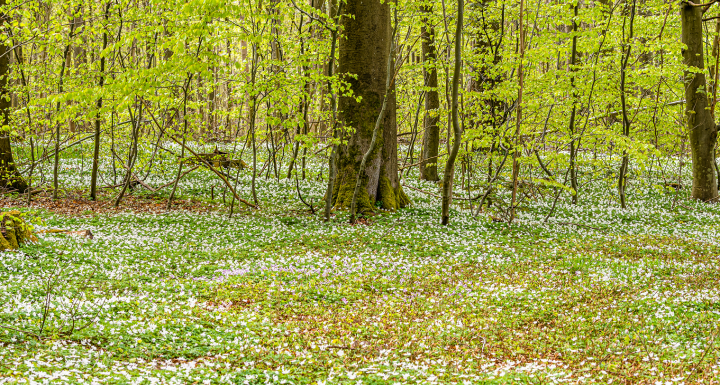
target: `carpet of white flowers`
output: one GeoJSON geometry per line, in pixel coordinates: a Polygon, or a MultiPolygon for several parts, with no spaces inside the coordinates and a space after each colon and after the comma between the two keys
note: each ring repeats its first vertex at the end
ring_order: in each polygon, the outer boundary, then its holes
{"type": "MultiPolygon", "coordinates": [[[[413,207],[372,217],[365,224],[349,225],[342,211],[327,224],[298,201],[294,179],[263,178],[257,179],[261,210],[237,209],[231,218],[225,209],[210,214],[175,211],[156,215],[135,213],[70,217],[31,207],[18,207],[45,220],[37,229],[92,230],[94,240],[61,233],[40,233],[40,242],[13,253],[0,253],[0,383],[189,384],[428,384],[583,383],[711,384],[720,382],[720,206],[691,202],[685,196],[635,181],[628,210],[620,210],[609,188],[585,188],[576,207],[563,195],[549,219],[554,193],[525,199],[514,224],[493,221],[487,211],[475,217],[461,206],[453,207],[450,227],[439,226],[439,198],[406,187],[413,207]]],[[[180,185],[179,196],[210,200],[210,186],[220,182],[201,168],[188,175],[180,185]]],[[[87,169],[74,173],[78,163],[67,159],[62,176],[67,185],[87,186],[87,169]]],[[[298,181],[306,201],[320,202],[326,182],[298,181]]],[[[408,177],[402,183],[436,194],[437,186],[408,177]]],[[[248,198],[251,172],[240,172],[238,191],[248,198]]],[[[173,172],[147,179],[157,185],[173,179],[173,172]]]]}

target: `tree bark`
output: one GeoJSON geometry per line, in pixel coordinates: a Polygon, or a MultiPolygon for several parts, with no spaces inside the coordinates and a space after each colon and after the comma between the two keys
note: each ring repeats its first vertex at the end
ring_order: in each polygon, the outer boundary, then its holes
{"type": "Polygon", "coordinates": [[[579,102],[579,96],[576,87],[574,74],[577,70],[576,66],[577,54],[577,36],[576,34],[578,25],[576,19],[578,15],[578,9],[579,3],[575,3],[573,8],[574,17],[572,21],[572,32],[573,32],[569,70],[571,73],[570,81],[571,85],[573,103],[569,123],[570,145],[569,163],[571,187],[573,189],[572,204],[578,204],[578,179],[576,165],[577,148],[576,145],[580,141],[575,136],[575,128],[577,109],[579,102]]]}
{"type": "MultiPolygon", "coordinates": [[[[53,200],[57,200],[59,197],[59,167],[60,145],[60,139],[61,133],[60,126],[60,122],[55,122],[55,151],[53,169],[53,200]]],[[[69,64],[69,58],[71,47],[71,43],[75,35],[75,24],[71,22],[69,37],[69,41],[63,52],[63,60],[59,77],[58,94],[62,94],[64,90],[63,87],[63,80],[66,69],[69,64]]],[[[58,100],[56,104],[56,114],[59,114],[61,104],[58,100]]]]}
{"type": "MultiPolygon", "coordinates": [[[[630,131],[630,121],[628,115],[626,91],[626,80],[628,63],[632,48],[634,33],[634,21],[636,10],[636,1],[633,0],[630,11],[629,30],[628,40],[625,42],[626,48],[623,49],[623,54],[621,62],[620,87],[620,94],[623,122],[623,136],[629,139],[630,131]]],[[[621,165],[618,178],[618,188],[620,201],[622,209],[626,209],[626,197],[627,173],[629,165],[629,155],[627,149],[624,149],[621,165]]]]}
{"type": "Polygon", "coordinates": [[[509,222],[512,223],[515,218],[518,187],[518,182],[520,170],[520,165],[518,160],[519,156],[520,143],[519,143],[522,118],[522,102],[524,83],[524,70],[525,50],[525,40],[524,35],[525,31],[524,20],[524,0],[520,0],[519,13],[518,49],[520,56],[518,67],[518,92],[516,116],[516,126],[514,136],[514,140],[512,152],[513,156],[512,175],[512,193],[510,209],[510,215],[509,222]]]}
{"type": "Polygon", "coordinates": [[[681,6],[682,41],[687,47],[683,52],[684,64],[694,68],[685,72],[684,76],[688,135],[691,147],[693,167],[693,177],[692,198],[707,201],[718,198],[718,188],[715,182],[714,165],[714,151],[717,135],[717,128],[709,108],[706,90],[706,80],[704,75],[702,8],[683,2],[681,6]]]}
{"type": "Polygon", "coordinates": [[[437,89],[438,83],[437,71],[435,64],[437,57],[435,45],[435,31],[428,19],[428,15],[432,14],[432,6],[422,7],[423,14],[424,13],[421,30],[423,63],[424,85],[426,89],[425,102],[425,112],[423,128],[424,130],[422,148],[420,160],[420,179],[431,181],[438,181],[437,165],[439,148],[439,136],[440,134],[438,125],[439,119],[437,112],[440,106],[437,89]]]}
{"type": "MultiPolygon", "coordinates": [[[[477,59],[468,61],[471,73],[475,74],[470,80],[469,88],[470,96],[469,102],[470,108],[465,108],[470,127],[483,129],[491,138],[487,164],[487,174],[486,181],[489,182],[494,179],[496,169],[493,165],[493,152],[498,149],[503,130],[502,126],[509,116],[508,112],[511,108],[506,100],[493,92],[509,73],[497,70],[502,60],[501,56],[505,31],[505,5],[498,4],[500,13],[498,19],[492,12],[493,0],[482,0],[480,8],[479,26],[475,26],[474,45],[474,54],[477,59]],[[483,95],[474,100],[472,93],[483,95]],[[482,107],[478,108],[474,107],[474,103],[480,103],[482,107]]],[[[492,199],[487,198],[488,205],[492,199]]]]}
{"type": "MultiPolygon", "coordinates": [[[[10,122],[9,117],[11,105],[10,94],[8,86],[10,55],[10,47],[5,45],[0,45],[0,187],[15,189],[22,193],[27,190],[27,184],[21,176],[16,167],[13,157],[10,138],[8,130],[10,122]]],[[[5,14],[0,14],[0,32],[5,30],[6,24],[9,20],[5,14]]],[[[0,9],[6,5],[6,0],[0,0],[0,9]]]]}
{"type": "MultiPolygon", "coordinates": [[[[367,162],[374,151],[375,151],[377,140],[381,125],[384,120],[387,109],[388,102],[391,91],[390,87],[393,73],[393,64],[392,55],[394,55],[392,48],[388,60],[388,70],[386,76],[386,89],[381,110],[376,122],[369,147],[363,156],[359,169],[365,169],[367,162]]],[[[356,180],[350,207],[350,222],[351,224],[355,223],[355,219],[357,203],[357,199],[360,188],[362,174],[358,173],[356,177],[356,180]]],[[[388,144],[386,140],[385,144],[388,144]]]]}
{"type": "MultiPolygon", "coordinates": [[[[100,112],[103,102],[102,96],[100,96],[96,103],[97,111],[94,124],[95,132],[93,154],[93,162],[91,174],[91,185],[90,194],[91,200],[97,200],[97,184],[99,163],[100,143],[100,133],[101,123],[100,112]]],[[[103,55],[100,60],[100,71],[99,88],[103,87],[105,79],[105,65],[106,59],[103,55]]],[[[102,35],[103,45],[103,51],[107,48],[108,40],[107,30],[105,28],[102,35]]],[[[111,3],[108,2],[105,8],[104,18],[106,23],[108,22],[111,3]]]]}
{"type": "Polygon", "coordinates": [[[344,137],[348,144],[338,149],[336,182],[333,187],[333,202],[336,207],[347,207],[351,204],[357,173],[361,173],[361,189],[358,195],[357,213],[373,212],[377,201],[382,208],[392,210],[404,207],[410,202],[399,183],[397,172],[396,125],[396,110],[394,90],[388,96],[387,109],[381,125],[382,133],[374,150],[370,153],[364,169],[360,170],[363,156],[369,149],[376,120],[380,113],[386,92],[387,62],[391,46],[390,9],[388,2],[382,3],[378,0],[349,0],[346,5],[346,16],[342,20],[345,33],[339,44],[339,75],[349,83],[353,93],[352,97],[340,96],[338,120],[343,126],[352,128],[344,137]]]}
{"type": "MultiPolygon", "coordinates": [[[[337,110],[336,95],[333,91],[331,76],[336,73],[335,55],[339,29],[336,28],[331,31],[331,46],[329,59],[326,67],[327,73],[327,92],[330,97],[330,105],[329,109],[332,115],[330,124],[332,137],[331,141],[332,145],[331,153],[328,162],[328,181],[325,196],[324,219],[327,223],[330,219],[331,210],[334,203],[333,194],[337,172],[337,161],[338,145],[335,140],[338,138],[337,119],[337,110]]],[[[340,17],[344,14],[343,9],[344,3],[340,2],[336,9],[333,4],[334,0],[328,1],[328,13],[337,25],[340,17]]]]}
{"type": "Polygon", "coordinates": [[[461,60],[463,19],[463,12],[464,4],[463,0],[458,0],[457,21],[455,35],[455,59],[452,83],[452,96],[451,117],[454,135],[454,139],[452,147],[449,154],[444,173],[442,192],[442,202],[441,225],[449,225],[449,207],[452,200],[452,191],[454,175],[454,164],[459,150],[462,133],[459,121],[458,110],[459,81],[462,62],[461,60]]]}

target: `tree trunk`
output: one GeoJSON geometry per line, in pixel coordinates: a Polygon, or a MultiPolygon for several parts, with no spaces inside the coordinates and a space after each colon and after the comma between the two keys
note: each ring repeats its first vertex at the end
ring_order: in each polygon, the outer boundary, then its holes
{"type": "MultiPolygon", "coordinates": [[[[325,196],[324,219],[327,223],[330,219],[331,210],[334,202],[333,194],[337,172],[337,160],[338,146],[335,140],[338,136],[336,95],[332,92],[332,82],[330,79],[336,71],[336,66],[334,61],[338,35],[338,29],[334,29],[331,33],[331,45],[330,54],[327,66],[327,92],[330,97],[330,108],[332,120],[330,124],[332,137],[331,141],[332,147],[328,163],[328,181],[325,196]]],[[[339,15],[343,14],[342,7],[344,3],[340,3],[335,14],[332,0],[328,4],[328,10],[332,18],[337,22],[339,15]]]]}
{"type": "MultiPolygon", "coordinates": [[[[636,1],[633,0],[630,11],[629,32],[627,42],[625,42],[626,48],[623,49],[623,54],[621,62],[620,87],[620,94],[623,122],[623,136],[629,139],[630,129],[630,121],[628,115],[626,91],[626,80],[628,63],[632,48],[634,32],[634,21],[636,10],[636,1]]],[[[621,165],[618,178],[618,188],[620,201],[622,210],[626,208],[626,195],[627,175],[629,164],[629,155],[627,149],[624,149],[621,165]]]]}
{"type": "MultiPolygon", "coordinates": [[[[440,106],[437,88],[438,83],[437,72],[435,65],[437,57],[435,46],[435,33],[434,29],[430,23],[427,16],[424,16],[421,29],[423,61],[424,65],[424,85],[427,89],[425,99],[425,114],[423,128],[424,130],[421,157],[420,170],[420,179],[431,181],[438,181],[437,166],[439,146],[439,129],[438,125],[439,119],[437,112],[440,106]]],[[[423,12],[427,15],[432,14],[432,7],[423,7],[423,12]]]]}
{"type": "Polygon", "coordinates": [[[512,153],[513,157],[512,176],[512,193],[510,209],[510,215],[509,222],[512,223],[515,218],[518,187],[518,182],[520,170],[520,165],[518,160],[520,148],[519,138],[522,119],[522,102],[524,82],[524,71],[525,45],[524,6],[524,0],[520,0],[519,13],[519,27],[518,36],[519,34],[518,48],[520,56],[518,67],[518,92],[516,116],[516,126],[514,136],[512,153]]]}
{"type": "MultiPolygon", "coordinates": [[[[86,63],[86,52],[84,47],[86,39],[84,32],[85,23],[83,17],[83,5],[78,5],[73,12],[72,8],[68,9],[71,13],[70,18],[71,31],[74,31],[74,36],[80,35],[82,38],[82,42],[78,45],[73,45],[72,41],[69,45],[72,45],[70,51],[66,56],[66,68],[71,68],[74,66],[75,70],[79,72],[79,68],[86,63]]],[[[84,122],[78,122],[75,117],[71,117],[68,121],[68,128],[70,132],[84,131],[84,122]]],[[[77,103],[69,100],[66,105],[70,108],[77,103]]]]}
{"type": "Polygon", "coordinates": [[[394,89],[389,96],[386,113],[381,124],[382,133],[375,148],[371,153],[364,169],[359,170],[363,156],[369,149],[376,120],[380,113],[386,89],[387,61],[391,46],[390,9],[388,2],[382,3],[378,0],[349,0],[346,5],[346,15],[355,17],[343,17],[342,22],[345,33],[339,44],[339,73],[351,86],[353,97],[342,96],[339,101],[338,121],[344,126],[352,128],[351,133],[344,135],[348,144],[339,148],[337,162],[337,176],[333,188],[333,199],[335,207],[348,207],[351,202],[357,174],[361,172],[361,188],[357,201],[357,213],[374,212],[375,203],[379,202],[382,208],[392,210],[404,207],[410,202],[399,184],[397,171],[396,118],[394,89]]]}
{"type": "MultiPolygon", "coordinates": [[[[5,130],[0,130],[0,187],[15,189],[22,193],[27,190],[27,184],[19,173],[14,163],[9,133],[5,130]]],[[[11,102],[8,87],[10,51],[10,47],[4,45],[0,45],[0,128],[9,126],[10,122],[9,118],[11,102]]],[[[7,18],[4,14],[0,14],[0,30],[4,30],[7,18]]],[[[4,8],[6,4],[6,0],[0,0],[0,8],[4,8]]]]}
{"type": "Polygon", "coordinates": [[[718,188],[715,182],[714,165],[714,150],[717,134],[717,128],[708,105],[708,99],[706,93],[706,81],[704,73],[703,43],[702,8],[683,1],[681,5],[682,41],[687,47],[683,52],[684,64],[690,67],[694,67],[701,72],[685,71],[685,91],[688,134],[691,147],[693,166],[693,177],[692,198],[704,201],[712,200],[718,197],[718,188]]]}
{"type": "MultiPolygon", "coordinates": [[[[369,147],[363,156],[359,169],[364,170],[370,157],[375,151],[378,135],[386,114],[391,89],[392,75],[394,74],[392,57],[394,54],[394,48],[393,48],[388,58],[388,70],[386,74],[386,89],[380,113],[376,121],[369,147]]],[[[362,174],[357,174],[350,207],[350,222],[351,224],[355,223],[357,203],[357,199],[362,179],[362,174]]],[[[396,46],[393,42],[392,47],[396,46]]],[[[384,143],[387,147],[387,142],[384,143]]],[[[386,132],[390,130],[385,130],[386,132]]]]}
{"type": "Polygon", "coordinates": [[[449,225],[449,209],[452,199],[452,191],[454,175],[454,165],[460,146],[462,132],[459,121],[458,109],[459,82],[462,62],[461,59],[464,1],[458,0],[457,20],[455,35],[455,59],[452,83],[452,92],[451,117],[454,135],[454,139],[452,147],[449,153],[448,160],[445,168],[442,189],[441,225],[449,225]]]}
{"type": "MultiPolygon", "coordinates": [[[[301,133],[301,128],[304,134],[307,134],[308,126],[308,113],[309,103],[308,99],[310,94],[312,85],[310,81],[306,80],[304,86],[304,91],[301,102],[298,107],[299,111],[301,111],[303,115],[303,126],[302,129],[300,124],[297,125],[295,134],[292,154],[288,168],[287,179],[291,179],[296,160],[299,152],[300,144],[298,137],[301,133]]],[[[298,31],[300,47],[300,54],[305,55],[305,41],[302,37],[302,31],[304,24],[304,15],[301,14],[298,26],[298,31]]],[[[309,77],[309,67],[305,65],[301,66],[302,73],[304,77],[309,77]]]]}
{"type": "Polygon", "coordinates": [[[578,204],[578,180],[576,163],[577,149],[576,145],[580,139],[575,137],[575,127],[579,95],[575,83],[575,76],[574,74],[577,70],[576,66],[577,54],[577,36],[576,34],[578,25],[576,21],[578,14],[578,9],[579,3],[575,3],[573,7],[574,17],[572,21],[572,31],[573,33],[569,70],[572,74],[570,79],[573,101],[569,124],[570,146],[569,162],[571,187],[573,189],[572,204],[578,204]]]}
{"type": "MultiPolygon", "coordinates": [[[[60,126],[60,122],[55,122],[55,149],[53,169],[53,199],[56,200],[59,198],[59,168],[60,146],[60,139],[61,133],[60,126]]],[[[63,79],[66,69],[69,64],[69,58],[71,46],[71,43],[75,35],[74,24],[71,22],[69,37],[69,41],[63,52],[63,60],[61,65],[61,69],[59,77],[58,94],[59,95],[63,93],[63,79]]],[[[56,114],[59,114],[61,103],[59,100],[56,104],[56,114]]]]}
{"type": "MultiPolygon", "coordinates": [[[[508,113],[511,109],[506,100],[493,92],[504,80],[510,73],[498,72],[497,69],[502,59],[505,18],[505,5],[499,4],[493,5],[499,8],[499,17],[492,16],[493,0],[483,0],[479,8],[482,9],[479,27],[475,27],[474,44],[474,55],[477,59],[468,61],[470,68],[469,72],[475,74],[470,80],[469,91],[469,100],[470,108],[465,108],[466,114],[468,114],[469,126],[475,128],[481,127],[491,138],[487,160],[487,172],[486,181],[490,182],[495,179],[496,170],[493,166],[493,153],[498,149],[504,130],[502,126],[508,118],[508,113]],[[473,93],[485,96],[480,96],[474,101],[473,93]],[[474,107],[473,103],[480,103],[481,108],[474,107]]],[[[481,201],[487,201],[489,206],[492,199],[487,197],[481,201]]],[[[504,160],[499,163],[504,165],[504,160]]],[[[491,190],[486,191],[486,196],[491,190]]]]}
{"type": "MultiPolygon", "coordinates": [[[[93,156],[93,162],[91,174],[91,183],[90,196],[92,200],[97,200],[97,184],[99,163],[100,143],[100,130],[101,126],[100,109],[101,111],[103,100],[101,95],[96,102],[97,112],[95,118],[95,126],[93,156]]],[[[99,88],[103,87],[105,79],[105,63],[106,59],[104,55],[100,58],[100,71],[99,88]]],[[[103,51],[107,48],[108,40],[107,30],[105,29],[102,34],[103,46],[103,51]]],[[[108,22],[111,4],[108,2],[105,8],[104,18],[106,23],[108,22]]]]}

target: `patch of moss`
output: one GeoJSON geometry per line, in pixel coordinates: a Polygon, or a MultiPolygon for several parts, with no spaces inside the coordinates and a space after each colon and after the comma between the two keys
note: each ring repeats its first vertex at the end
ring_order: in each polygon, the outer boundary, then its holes
{"type": "Polygon", "coordinates": [[[9,212],[0,213],[0,251],[11,250],[16,250],[23,244],[30,240],[35,240],[31,230],[31,226],[26,223],[22,218],[20,212],[14,210],[9,212]]]}
{"type": "Polygon", "coordinates": [[[379,184],[379,198],[382,203],[382,208],[388,210],[395,210],[406,207],[411,202],[399,184],[397,188],[393,188],[389,178],[383,175],[380,179],[379,184]]]}
{"type": "MultiPolygon", "coordinates": [[[[355,172],[351,165],[347,165],[338,175],[338,177],[333,189],[333,197],[334,207],[341,209],[347,209],[350,207],[354,190],[356,177],[355,172]]],[[[359,214],[368,214],[374,212],[374,203],[371,199],[366,189],[361,187],[358,193],[356,205],[356,212],[359,214]]],[[[361,181],[361,186],[364,184],[361,181]]]]}
{"type": "MultiPolygon", "coordinates": [[[[333,188],[333,206],[339,209],[348,209],[351,204],[353,192],[355,184],[356,173],[352,165],[348,165],[339,171],[336,183],[333,188]]],[[[386,210],[394,211],[409,205],[410,201],[400,185],[394,189],[388,177],[381,175],[379,182],[377,201],[379,207],[386,210]]],[[[375,212],[376,201],[367,192],[366,188],[361,188],[358,193],[357,208],[357,213],[362,214],[367,214],[375,212]]],[[[367,177],[364,176],[361,186],[366,184],[367,177]]]]}
{"type": "Polygon", "coordinates": [[[5,237],[0,236],[0,251],[12,250],[12,248],[8,241],[4,238],[5,237]]]}
{"type": "Polygon", "coordinates": [[[384,175],[380,177],[379,186],[379,198],[382,203],[382,208],[388,210],[396,210],[399,208],[398,203],[396,196],[395,190],[392,186],[390,180],[384,175]]]}
{"type": "Polygon", "coordinates": [[[396,199],[400,208],[403,208],[408,206],[412,203],[411,202],[409,198],[404,191],[401,184],[400,186],[400,183],[395,191],[396,195],[396,199]]]}
{"type": "Polygon", "coordinates": [[[3,232],[2,234],[10,246],[10,249],[14,250],[19,248],[19,243],[17,238],[16,233],[18,229],[11,217],[6,216],[1,219],[2,224],[3,232]]]}

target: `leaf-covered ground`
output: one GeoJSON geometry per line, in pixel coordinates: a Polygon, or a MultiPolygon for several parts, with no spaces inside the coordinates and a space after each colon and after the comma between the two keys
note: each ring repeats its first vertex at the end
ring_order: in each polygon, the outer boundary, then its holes
{"type": "MultiPolygon", "coordinates": [[[[70,216],[69,211],[22,207],[45,219],[42,228],[91,229],[94,240],[63,234],[40,234],[41,241],[18,252],[0,254],[0,383],[352,384],[605,383],[720,383],[720,207],[688,201],[658,189],[639,185],[630,193],[630,209],[620,211],[607,189],[587,190],[576,207],[561,197],[554,214],[544,221],[553,204],[552,194],[525,202],[514,225],[494,221],[486,212],[476,217],[456,206],[449,227],[439,226],[439,200],[406,187],[414,203],[411,208],[370,218],[366,224],[348,225],[342,212],[329,224],[310,214],[297,198],[295,180],[258,180],[262,211],[236,210],[232,219],[222,210],[209,213],[175,210],[168,213],[79,211],[70,216]]],[[[209,204],[211,186],[219,183],[206,172],[196,171],[181,186],[181,198],[209,204]]],[[[305,200],[320,201],[325,183],[299,181],[305,200]]],[[[435,194],[438,187],[409,178],[404,183],[435,194]]],[[[249,173],[240,174],[240,191],[248,197],[249,173]]]]}

